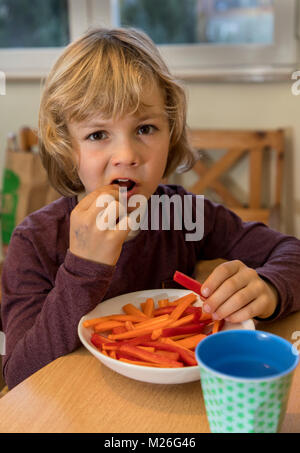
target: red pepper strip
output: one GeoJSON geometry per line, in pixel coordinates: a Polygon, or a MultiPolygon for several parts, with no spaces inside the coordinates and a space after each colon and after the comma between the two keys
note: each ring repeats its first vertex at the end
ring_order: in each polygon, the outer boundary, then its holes
{"type": "Polygon", "coordinates": [[[201,298],[205,298],[201,295],[201,286],[202,286],[197,280],[193,279],[185,274],[182,273],[178,271],[176,271],[173,277],[173,280],[190,290],[193,291],[201,296],[201,298]]]}
{"type": "Polygon", "coordinates": [[[196,366],[197,364],[195,357],[195,355],[193,351],[189,351],[177,346],[165,343],[159,342],[153,342],[149,341],[151,342],[143,342],[144,347],[145,346],[150,346],[154,347],[158,350],[159,349],[167,351],[176,352],[178,353],[181,359],[186,365],[191,366],[196,366]]]}
{"type": "Polygon", "coordinates": [[[183,314],[184,315],[190,314],[194,314],[194,322],[196,322],[200,320],[202,313],[202,309],[201,307],[197,307],[189,306],[185,311],[183,314]]]}
{"type": "Polygon", "coordinates": [[[189,324],[177,327],[163,328],[161,336],[164,337],[171,337],[175,336],[202,332],[202,331],[206,324],[204,323],[193,323],[189,324]]]}
{"type": "Polygon", "coordinates": [[[183,367],[183,363],[164,357],[158,354],[140,349],[135,346],[129,345],[122,345],[120,349],[120,352],[124,352],[137,358],[141,360],[153,363],[163,363],[169,366],[170,367],[183,367]]]}
{"type": "Polygon", "coordinates": [[[96,333],[93,333],[91,337],[91,343],[96,347],[101,349],[103,343],[110,343],[110,339],[109,341],[107,338],[96,333]]]}
{"type": "Polygon", "coordinates": [[[141,344],[144,341],[151,341],[151,334],[147,334],[147,335],[136,337],[132,339],[116,340],[116,342],[111,342],[111,340],[108,340],[112,343],[110,344],[117,344],[119,350],[122,345],[132,345],[136,346],[141,344]]]}

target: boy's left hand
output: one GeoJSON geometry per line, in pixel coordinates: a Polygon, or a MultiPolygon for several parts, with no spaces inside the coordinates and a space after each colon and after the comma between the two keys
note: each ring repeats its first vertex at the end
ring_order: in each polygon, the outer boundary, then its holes
{"type": "Polygon", "coordinates": [[[204,303],[203,310],[212,314],[213,319],[225,319],[230,322],[236,323],[241,322],[254,317],[267,318],[273,314],[279,300],[279,296],[277,290],[271,283],[267,282],[260,277],[255,270],[248,267],[239,260],[234,260],[223,263],[216,267],[203,284],[200,293],[208,299],[204,303]]]}

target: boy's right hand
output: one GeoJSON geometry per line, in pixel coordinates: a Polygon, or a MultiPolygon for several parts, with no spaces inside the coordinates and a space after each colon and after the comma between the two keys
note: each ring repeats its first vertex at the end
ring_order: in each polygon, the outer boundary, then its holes
{"type": "Polygon", "coordinates": [[[116,204],[117,219],[120,211],[119,194],[119,185],[107,185],[90,193],[81,200],[71,213],[70,220],[70,251],[75,255],[92,261],[110,265],[115,265],[121,253],[122,246],[130,231],[128,224],[128,216],[124,216],[120,222],[118,222],[115,229],[100,230],[97,226],[97,215],[106,208],[99,208],[96,203],[99,196],[111,196],[115,199],[109,204],[109,208],[112,208],[112,203],[116,204]]]}

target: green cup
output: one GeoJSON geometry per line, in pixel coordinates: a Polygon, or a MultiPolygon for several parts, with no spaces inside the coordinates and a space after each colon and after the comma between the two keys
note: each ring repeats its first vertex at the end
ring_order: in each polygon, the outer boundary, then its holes
{"type": "Polygon", "coordinates": [[[285,413],[293,373],[299,361],[298,351],[291,343],[276,335],[265,332],[252,330],[231,330],[221,332],[208,336],[197,345],[195,352],[200,371],[200,375],[206,410],[211,432],[216,433],[274,433],[278,432],[285,413]]]}

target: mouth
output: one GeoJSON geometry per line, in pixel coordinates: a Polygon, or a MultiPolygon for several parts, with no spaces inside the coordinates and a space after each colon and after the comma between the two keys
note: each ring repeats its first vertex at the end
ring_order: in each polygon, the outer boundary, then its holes
{"type": "Polygon", "coordinates": [[[137,185],[137,184],[134,180],[126,178],[117,178],[113,180],[112,180],[111,184],[116,184],[122,187],[126,188],[127,192],[131,192],[137,185]]]}

